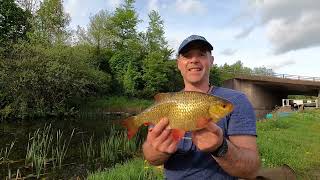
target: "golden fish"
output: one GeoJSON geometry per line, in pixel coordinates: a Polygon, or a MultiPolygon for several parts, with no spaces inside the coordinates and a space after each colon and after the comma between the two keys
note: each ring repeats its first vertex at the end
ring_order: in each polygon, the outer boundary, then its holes
{"type": "Polygon", "coordinates": [[[162,117],[167,117],[171,128],[174,139],[178,140],[183,137],[185,131],[192,131],[204,128],[208,122],[212,121],[216,122],[230,113],[233,109],[232,103],[222,98],[215,96],[199,92],[189,91],[184,92],[166,93],[160,93],[155,96],[155,103],[141,113],[135,116],[132,116],[124,120],[122,123],[128,130],[128,139],[132,138],[136,133],[142,124],[146,125],[155,124],[159,122],[162,117]]]}

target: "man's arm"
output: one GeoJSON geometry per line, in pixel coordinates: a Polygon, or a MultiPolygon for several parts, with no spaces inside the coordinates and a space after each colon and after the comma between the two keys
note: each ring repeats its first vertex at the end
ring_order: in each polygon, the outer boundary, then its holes
{"type": "Polygon", "coordinates": [[[169,123],[168,119],[164,118],[157,124],[156,124],[154,128],[149,129],[149,130],[146,141],[143,145],[143,153],[145,158],[151,165],[155,165],[156,166],[164,164],[168,159],[172,153],[173,153],[177,150],[177,146],[178,142],[173,140],[172,133],[169,127],[168,128],[169,123]]]}
{"type": "MultiPolygon", "coordinates": [[[[229,136],[230,141],[227,140],[228,145],[228,149],[227,154],[223,157],[213,157],[222,168],[229,174],[233,176],[245,178],[254,178],[260,166],[260,161],[257,148],[256,140],[256,136],[244,135],[240,135],[236,136],[229,136]]],[[[201,151],[208,152],[212,152],[218,148],[222,144],[223,138],[223,132],[220,127],[213,123],[208,123],[208,126],[206,128],[193,132],[192,137],[194,143],[201,151]]]]}
{"type": "Polygon", "coordinates": [[[260,159],[258,154],[258,150],[256,142],[256,138],[255,136],[243,135],[239,135],[237,136],[229,136],[230,141],[227,140],[228,144],[228,149],[227,154],[223,157],[214,157],[214,158],[223,169],[231,175],[244,178],[255,178],[256,174],[260,167],[260,159]]]}

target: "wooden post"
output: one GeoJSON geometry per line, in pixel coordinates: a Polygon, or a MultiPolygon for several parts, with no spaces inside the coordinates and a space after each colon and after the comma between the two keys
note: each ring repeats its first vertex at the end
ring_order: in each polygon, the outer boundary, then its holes
{"type": "Polygon", "coordinates": [[[318,96],[316,104],[316,108],[319,108],[320,106],[320,90],[318,90],[318,96]]]}

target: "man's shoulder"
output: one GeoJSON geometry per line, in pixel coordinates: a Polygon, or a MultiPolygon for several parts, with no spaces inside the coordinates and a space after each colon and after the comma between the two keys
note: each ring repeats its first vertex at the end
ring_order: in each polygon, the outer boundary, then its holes
{"type": "Polygon", "coordinates": [[[215,87],[214,92],[213,90],[213,95],[215,95],[232,101],[239,98],[239,97],[243,97],[246,96],[243,92],[232,89],[221,87],[215,87]]]}

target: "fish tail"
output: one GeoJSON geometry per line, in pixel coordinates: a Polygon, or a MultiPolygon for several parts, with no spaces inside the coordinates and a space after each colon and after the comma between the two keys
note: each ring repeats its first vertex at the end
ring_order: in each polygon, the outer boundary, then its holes
{"type": "Polygon", "coordinates": [[[126,128],[127,130],[128,139],[131,139],[137,132],[139,128],[140,127],[136,125],[135,120],[135,116],[130,116],[132,117],[129,117],[125,119],[121,122],[122,126],[126,128]]]}
{"type": "Polygon", "coordinates": [[[172,129],[172,136],[175,141],[179,141],[180,140],[184,137],[185,131],[180,129],[172,129]]]}

